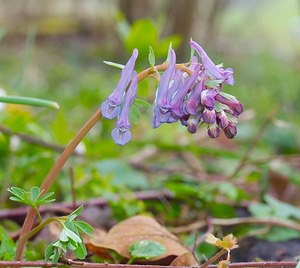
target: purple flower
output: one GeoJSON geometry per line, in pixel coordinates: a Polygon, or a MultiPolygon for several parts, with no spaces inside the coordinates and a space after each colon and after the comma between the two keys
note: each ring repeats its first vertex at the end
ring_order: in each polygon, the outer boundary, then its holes
{"type": "Polygon", "coordinates": [[[208,127],[207,131],[208,135],[212,138],[216,138],[219,137],[220,133],[220,127],[219,129],[218,125],[214,124],[210,125],[208,125],[208,127]]]}
{"type": "Polygon", "coordinates": [[[134,70],[135,64],[138,54],[138,50],[134,48],[132,55],[122,70],[120,79],[116,87],[112,93],[108,98],[107,100],[102,103],[101,108],[102,113],[103,117],[110,119],[112,119],[118,116],[120,112],[120,105],[121,105],[124,94],[132,78],[134,70]]]}
{"type": "Polygon", "coordinates": [[[197,132],[197,129],[199,124],[202,117],[202,113],[198,113],[197,115],[191,115],[187,121],[187,128],[188,132],[192,133],[193,134],[197,132]]]}
{"type": "Polygon", "coordinates": [[[217,94],[217,92],[216,91],[212,89],[207,89],[209,90],[203,90],[201,93],[201,102],[205,107],[205,108],[209,110],[213,110],[214,109],[215,101],[215,97],[217,94]]]}
{"type": "Polygon", "coordinates": [[[166,70],[162,76],[160,80],[156,94],[156,97],[154,109],[154,114],[152,120],[152,124],[153,128],[157,128],[163,123],[170,123],[174,122],[178,120],[178,118],[174,118],[169,110],[169,103],[180,82],[181,76],[181,72],[175,71],[176,57],[175,51],[173,49],[169,52],[171,53],[170,58],[170,62],[166,70]]]}
{"type": "Polygon", "coordinates": [[[196,81],[199,74],[200,68],[200,64],[197,64],[195,68],[194,73],[184,82],[180,85],[176,93],[172,99],[170,103],[172,113],[176,116],[181,117],[185,114],[185,112],[183,108],[184,101],[189,91],[191,91],[196,81]]]}
{"type": "Polygon", "coordinates": [[[229,107],[229,108],[233,113],[233,115],[238,116],[243,112],[243,105],[234,97],[230,95],[230,97],[227,97],[227,98],[219,94],[217,95],[216,95],[215,99],[220,102],[224,104],[229,107]]]}
{"type": "Polygon", "coordinates": [[[203,121],[208,124],[212,124],[216,122],[216,114],[215,110],[212,110],[204,109],[203,114],[203,121]]]}
{"type": "Polygon", "coordinates": [[[225,134],[228,139],[230,139],[234,138],[237,133],[237,129],[235,124],[231,122],[230,121],[227,127],[223,129],[225,134]]]}
{"type": "Polygon", "coordinates": [[[201,93],[205,88],[205,82],[201,74],[200,73],[201,80],[195,85],[193,89],[189,95],[187,100],[185,104],[185,111],[190,114],[195,115],[199,113],[204,108],[200,106],[201,98],[201,93]]]}
{"type": "Polygon", "coordinates": [[[129,120],[129,110],[135,99],[137,91],[138,79],[137,73],[134,71],[130,86],[128,90],[125,95],[120,114],[119,115],[117,122],[116,127],[112,132],[112,136],[116,144],[123,145],[124,145],[130,141],[132,135],[131,134],[130,127],[131,129],[131,124],[129,120]]]}
{"type": "Polygon", "coordinates": [[[221,127],[223,129],[227,127],[229,123],[229,121],[225,112],[223,110],[221,111],[216,113],[217,119],[217,121],[221,127]]]}
{"type": "Polygon", "coordinates": [[[192,40],[190,42],[191,47],[195,49],[195,50],[201,58],[203,66],[207,72],[212,78],[217,80],[221,80],[223,83],[232,85],[234,84],[233,71],[230,67],[225,70],[215,65],[213,62],[199,44],[192,40]]]}

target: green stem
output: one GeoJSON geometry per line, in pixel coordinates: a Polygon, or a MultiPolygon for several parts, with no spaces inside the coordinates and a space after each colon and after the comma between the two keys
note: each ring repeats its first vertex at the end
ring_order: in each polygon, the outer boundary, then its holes
{"type": "MultiPolygon", "coordinates": [[[[63,152],[57,160],[45,178],[40,188],[43,194],[47,193],[47,192],[68,159],[72,154],[78,145],[86,135],[89,131],[101,118],[101,112],[99,108],[89,119],[74,137],[67,146],[63,152]]],[[[26,237],[26,235],[31,229],[35,219],[36,213],[35,209],[31,207],[28,211],[20,233],[20,237],[26,237]]],[[[16,257],[15,257],[18,261],[22,260],[27,240],[25,239],[21,239],[18,243],[16,253],[16,257]]]]}
{"type": "MultiPolygon", "coordinates": [[[[99,108],[88,120],[85,124],[74,137],[67,146],[55,163],[45,178],[40,188],[43,194],[47,193],[47,192],[53,183],[64,166],[69,157],[70,157],[78,145],[94,125],[101,119],[102,115],[99,108]]],[[[35,209],[31,207],[28,211],[25,219],[20,233],[20,237],[24,237],[30,231],[32,227],[37,213],[36,213],[35,209]]],[[[164,62],[163,64],[148,68],[141,72],[138,76],[138,82],[144,79],[152,74],[157,71],[164,71],[168,67],[168,63],[164,62]]],[[[23,257],[27,239],[21,239],[18,244],[16,252],[15,260],[21,261],[23,257]]],[[[192,71],[187,68],[185,64],[176,64],[176,67],[180,69],[190,73],[192,71]]]]}
{"type": "Polygon", "coordinates": [[[58,222],[61,226],[61,220],[63,219],[55,217],[51,217],[43,221],[38,225],[30,231],[25,235],[19,239],[19,243],[25,241],[29,240],[32,237],[36,234],[47,225],[51,223],[52,222],[58,222]]]}
{"type": "Polygon", "coordinates": [[[37,215],[39,222],[40,223],[44,222],[43,221],[43,220],[38,209],[38,207],[33,207],[35,211],[35,212],[37,215]]]}

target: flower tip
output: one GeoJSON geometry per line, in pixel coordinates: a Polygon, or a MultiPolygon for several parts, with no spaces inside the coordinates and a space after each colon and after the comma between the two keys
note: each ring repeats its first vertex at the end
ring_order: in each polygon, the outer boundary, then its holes
{"type": "Polygon", "coordinates": [[[136,59],[138,56],[138,50],[139,49],[135,48],[133,50],[132,56],[136,59]]]}
{"type": "Polygon", "coordinates": [[[118,105],[112,105],[109,100],[105,100],[101,105],[100,109],[103,117],[108,119],[112,119],[118,116],[120,112],[120,106],[118,105]]]}
{"type": "Polygon", "coordinates": [[[123,131],[117,128],[115,128],[114,130],[113,128],[111,135],[115,143],[122,146],[128,143],[131,139],[132,135],[130,130],[127,130],[123,131]]]}

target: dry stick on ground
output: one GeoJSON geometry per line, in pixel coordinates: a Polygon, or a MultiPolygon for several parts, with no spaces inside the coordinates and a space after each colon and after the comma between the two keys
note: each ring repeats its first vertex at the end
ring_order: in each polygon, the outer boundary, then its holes
{"type": "MultiPolygon", "coordinates": [[[[137,200],[163,200],[167,199],[168,200],[174,198],[174,196],[170,191],[164,190],[159,192],[157,191],[142,191],[133,193],[137,200]]],[[[40,207],[39,210],[40,214],[43,214],[47,212],[57,213],[58,212],[67,214],[71,213],[72,208],[72,204],[68,202],[57,202],[57,203],[40,207]]],[[[4,209],[0,210],[0,220],[9,218],[10,219],[18,217],[22,217],[26,215],[28,208],[26,207],[17,207],[19,208],[4,209]]],[[[76,201],[76,207],[83,205],[84,207],[93,206],[98,206],[102,207],[108,205],[108,200],[103,198],[93,198],[86,201],[76,201]]],[[[111,197],[111,200],[117,201],[120,197],[117,195],[111,197]]],[[[130,198],[133,198],[131,193],[127,196],[130,198]]]]}
{"type": "MultiPolygon", "coordinates": [[[[67,263],[63,263],[59,262],[60,263],[54,264],[49,262],[33,261],[0,261],[0,267],[60,267],[68,265],[68,267],[76,267],[81,268],[79,267],[92,268],[166,268],[166,266],[154,265],[135,265],[119,264],[97,263],[91,263],[78,261],[74,261],[67,259],[67,263]]],[[[236,268],[259,267],[268,267],[270,268],[275,267],[288,268],[292,268],[296,267],[297,263],[292,261],[275,262],[271,261],[264,262],[250,262],[232,263],[227,267],[236,268]]],[[[170,268],[186,268],[189,266],[167,266],[170,268]]],[[[209,265],[205,268],[217,268],[217,265],[209,265]]]]}
{"type": "Polygon", "coordinates": [[[255,136],[249,146],[243,157],[238,165],[233,172],[233,173],[228,176],[225,180],[229,180],[234,177],[242,170],[246,163],[253,150],[254,149],[264,133],[264,132],[266,128],[272,121],[277,111],[277,109],[273,108],[275,109],[271,110],[265,119],[262,123],[255,136]]]}
{"type": "MultiPolygon", "coordinates": [[[[243,224],[255,224],[260,225],[264,224],[269,225],[284,227],[300,231],[300,225],[296,223],[289,221],[285,220],[281,220],[276,218],[266,217],[268,218],[250,217],[243,217],[239,218],[224,219],[218,218],[211,218],[210,221],[212,225],[216,225],[227,226],[243,224]]],[[[177,234],[194,231],[194,230],[198,230],[203,228],[207,225],[207,221],[199,221],[186,226],[172,228],[170,231],[175,234],[177,234]]]]}

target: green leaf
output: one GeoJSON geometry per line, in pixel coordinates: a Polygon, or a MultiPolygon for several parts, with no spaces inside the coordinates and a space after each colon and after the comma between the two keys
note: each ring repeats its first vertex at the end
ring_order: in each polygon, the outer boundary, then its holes
{"type": "Polygon", "coordinates": [[[92,234],[94,230],[92,226],[87,223],[83,221],[75,221],[74,224],[79,230],[87,234],[92,234]]]}
{"type": "Polygon", "coordinates": [[[7,191],[8,191],[18,197],[22,199],[23,195],[26,193],[25,190],[21,189],[23,188],[15,187],[14,186],[12,187],[7,189],[7,191]]]}
{"type": "Polygon", "coordinates": [[[59,240],[65,242],[69,240],[69,239],[66,232],[66,228],[63,228],[60,234],[59,240]]]}
{"type": "Polygon", "coordinates": [[[210,88],[215,89],[222,83],[222,80],[207,80],[206,82],[205,80],[205,85],[210,88]]]}
{"type": "Polygon", "coordinates": [[[299,260],[295,268],[300,268],[300,260],[299,260]]]}
{"type": "Polygon", "coordinates": [[[83,210],[83,206],[82,205],[79,207],[70,214],[67,216],[71,218],[72,217],[74,219],[72,216],[76,216],[76,217],[81,214],[81,213],[83,210]]]}
{"type": "Polygon", "coordinates": [[[265,204],[257,203],[253,203],[249,205],[249,210],[251,214],[257,217],[266,217],[273,216],[273,209],[269,206],[265,204]]]}
{"type": "Polygon", "coordinates": [[[135,21],[134,21],[131,27],[125,40],[125,46],[128,52],[131,53],[134,48],[138,48],[140,58],[146,58],[148,55],[149,51],[149,47],[150,45],[154,47],[154,49],[158,41],[158,27],[149,19],[140,19],[135,21]]]}
{"type": "Polygon", "coordinates": [[[24,200],[25,199],[21,199],[17,197],[12,197],[14,196],[8,198],[10,199],[10,200],[18,202],[25,203],[24,200]]]}
{"type": "Polygon", "coordinates": [[[7,233],[5,229],[0,225],[0,260],[4,260],[9,261],[14,259],[16,246],[15,247],[15,243],[10,237],[7,233]]]}
{"type": "Polygon", "coordinates": [[[138,122],[138,118],[139,119],[141,114],[139,110],[136,106],[137,105],[132,105],[130,109],[129,114],[130,121],[134,124],[135,124],[138,122]]]}
{"type": "Polygon", "coordinates": [[[153,49],[152,46],[149,46],[149,53],[148,58],[149,62],[152,67],[155,66],[155,54],[153,49]]]}
{"type": "Polygon", "coordinates": [[[56,242],[54,242],[50,244],[46,247],[45,252],[45,261],[51,260],[50,259],[50,258],[53,254],[55,249],[56,248],[52,245],[56,242]]]}
{"type": "Polygon", "coordinates": [[[142,99],[140,99],[136,98],[134,102],[134,105],[138,106],[142,108],[149,109],[147,108],[151,107],[151,104],[148,102],[142,99]]]}
{"type": "Polygon", "coordinates": [[[132,257],[135,258],[140,258],[149,259],[151,258],[160,256],[164,254],[166,250],[166,248],[160,243],[155,241],[149,240],[141,240],[134,243],[130,246],[129,251],[132,257]]]}
{"type": "Polygon", "coordinates": [[[38,201],[37,199],[36,204],[47,204],[55,201],[55,199],[47,199],[54,195],[54,192],[49,192],[51,193],[48,193],[38,198],[38,201]]]}
{"type": "Polygon", "coordinates": [[[115,67],[121,69],[122,69],[126,66],[118,63],[117,63],[109,61],[103,61],[104,63],[110,66],[115,67]]]}
{"type": "Polygon", "coordinates": [[[264,198],[267,203],[268,204],[273,208],[275,212],[275,216],[282,218],[294,218],[298,220],[300,220],[300,209],[294,206],[280,201],[274,198],[269,195],[266,195],[264,198]]]}
{"type": "Polygon", "coordinates": [[[40,194],[40,190],[39,187],[35,186],[33,186],[30,190],[30,199],[34,205],[35,203],[38,198],[40,194]]]}
{"type": "Polygon", "coordinates": [[[52,262],[55,263],[57,263],[59,259],[61,254],[59,252],[55,252],[55,253],[52,258],[52,262]]]}
{"type": "Polygon", "coordinates": [[[15,104],[29,105],[32,106],[44,107],[56,109],[59,109],[59,105],[56,102],[52,101],[35,98],[19,96],[0,96],[0,102],[15,104]]]}
{"type": "Polygon", "coordinates": [[[85,246],[84,243],[80,243],[74,252],[76,257],[81,260],[85,259],[86,255],[87,255],[87,251],[85,246]]]}
{"type": "Polygon", "coordinates": [[[258,235],[258,238],[274,242],[286,241],[292,239],[298,239],[300,238],[300,234],[299,231],[281,227],[272,227],[270,231],[264,234],[260,235],[258,235]]]}
{"type": "Polygon", "coordinates": [[[80,243],[82,242],[81,238],[74,232],[69,229],[66,227],[64,228],[65,232],[65,235],[74,241],[80,243]]]}

